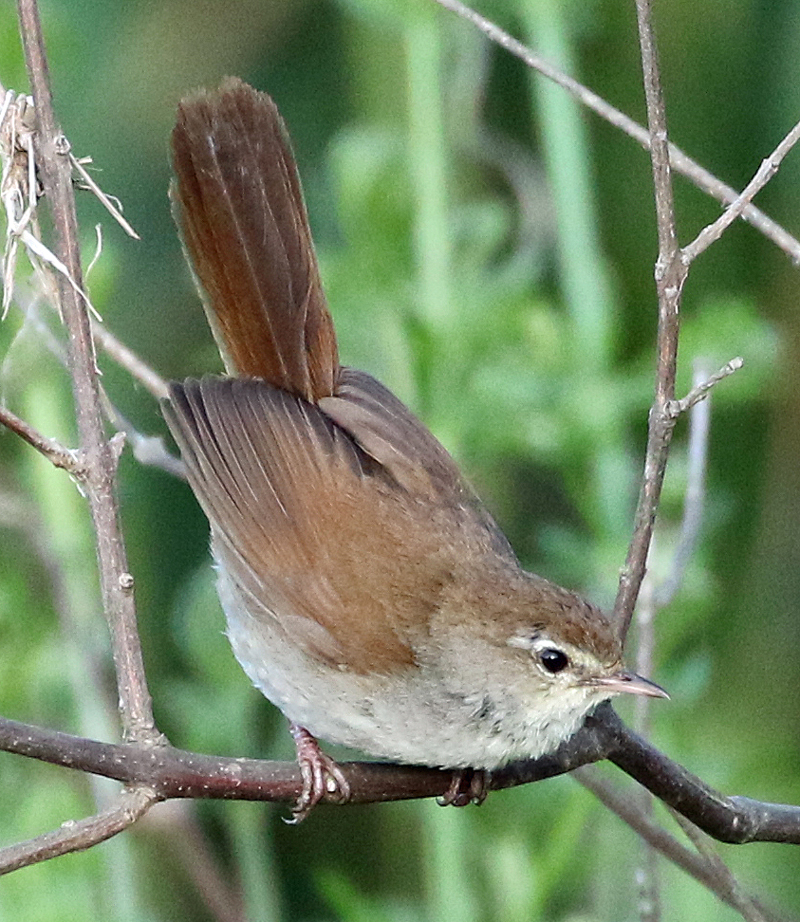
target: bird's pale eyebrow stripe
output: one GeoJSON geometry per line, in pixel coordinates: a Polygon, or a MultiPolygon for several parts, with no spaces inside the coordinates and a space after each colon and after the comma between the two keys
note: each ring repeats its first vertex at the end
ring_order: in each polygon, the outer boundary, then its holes
{"type": "Polygon", "coordinates": [[[541,632],[536,630],[520,635],[515,635],[508,639],[507,645],[518,648],[528,650],[532,649],[538,640],[542,638],[541,632]]]}

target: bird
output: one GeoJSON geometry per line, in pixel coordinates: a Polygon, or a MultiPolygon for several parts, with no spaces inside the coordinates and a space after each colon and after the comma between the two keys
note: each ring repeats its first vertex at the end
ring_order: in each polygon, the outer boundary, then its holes
{"type": "Polygon", "coordinates": [[[298,173],[286,127],[272,98],[236,78],[226,78],[217,90],[194,92],[180,102],[172,138],[174,212],[226,372],[172,383],[162,411],[183,459],[189,484],[208,519],[219,595],[233,652],[252,683],[287,717],[295,742],[304,785],[292,814],[299,822],[325,794],[345,801],[351,792],[344,772],[318,745],[317,739],[352,747],[375,759],[454,770],[454,786],[444,798],[454,804],[483,798],[481,778],[509,762],[550,753],[573,734],[596,704],[621,693],[667,698],[660,686],[624,668],[620,632],[611,617],[578,595],[522,568],[508,541],[439,441],[400,400],[368,373],[340,365],[336,335],[322,286],[298,173]]]}

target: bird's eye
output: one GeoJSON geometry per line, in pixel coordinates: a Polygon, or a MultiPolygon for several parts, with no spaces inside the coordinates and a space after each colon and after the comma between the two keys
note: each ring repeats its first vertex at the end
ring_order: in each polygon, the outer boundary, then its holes
{"type": "Polygon", "coordinates": [[[539,658],[542,665],[549,673],[556,674],[562,671],[568,666],[569,662],[567,655],[557,648],[545,648],[539,652],[539,658]]]}

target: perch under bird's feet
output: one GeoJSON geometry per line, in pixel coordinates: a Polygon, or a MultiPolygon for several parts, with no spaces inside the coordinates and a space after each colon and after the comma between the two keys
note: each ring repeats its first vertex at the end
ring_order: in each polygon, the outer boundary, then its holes
{"type": "Polygon", "coordinates": [[[303,821],[318,802],[326,795],[341,804],[346,803],[351,797],[350,786],[338,764],[321,750],[315,737],[304,728],[292,722],[289,728],[294,740],[298,762],[301,772],[303,784],[301,794],[292,809],[292,817],[285,821],[290,824],[297,824],[303,821]]]}
{"type": "Polygon", "coordinates": [[[454,806],[461,807],[473,803],[477,805],[483,803],[487,796],[490,773],[484,770],[470,769],[453,770],[451,782],[446,792],[437,799],[437,803],[442,806],[454,806]]]}

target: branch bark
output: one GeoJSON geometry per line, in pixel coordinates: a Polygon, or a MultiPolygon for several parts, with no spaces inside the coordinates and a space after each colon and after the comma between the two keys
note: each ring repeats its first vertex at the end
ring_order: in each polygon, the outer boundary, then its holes
{"type": "Polygon", "coordinates": [[[666,113],[661,85],[655,36],[652,24],[649,0],[636,0],[636,5],[650,140],[650,148],[656,208],[659,249],[655,272],[658,301],[658,319],[655,397],[650,412],[644,470],[634,521],[634,530],[620,579],[614,610],[621,636],[626,637],[644,575],[675,422],[669,411],[675,390],[681,293],[688,273],[688,266],[681,261],[676,228],[670,166],[666,113]]]}
{"type": "Polygon", "coordinates": [[[83,290],[83,284],[68,144],[58,125],[54,114],[43,34],[36,0],[18,0],[18,12],[27,69],[37,117],[35,140],[36,159],[47,202],[51,210],[55,232],[54,252],[69,272],[69,279],[56,273],[59,309],[68,333],[68,352],[81,454],[85,468],[83,482],[97,538],[97,553],[104,610],[109,624],[118,685],[121,718],[126,739],[151,740],[155,735],[151,701],[146,682],[134,608],[133,580],[128,567],[125,546],[120,527],[116,488],[117,451],[104,434],[95,353],[87,307],[78,292],[83,290]]]}
{"type": "MultiPolygon", "coordinates": [[[[778,922],[780,917],[771,912],[755,899],[743,893],[735,879],[716,856],[692,852],[665,830],[635,807],[635,799],[619,790],[607,780],[593,770],[581,768],[574,773],[578,781],[595,795],[605,807],[613,812],[636,832],[650,846],[694,878],[718,897],[724,903],[739,912],[747,922],[778,922]]],[[[688,821],[684,821],[687,834],[693,828],[688,821]]],[[[695,830],[695,835],[701,834],[695,830]]]]}
{"type": "MultiPolygon", "coordinates": [[[[552,755],[513,764],[490,774],[487,790],[501,790],[565,774],[584,765],[607,759],[709,835],[726,843],[777,842],[800,844],[800,807],[722,795],[628,729],[607,702],[586,720],[584,727],[552,755]]],[[[0,718],[0,749],[76,770],[97,774],[152,793],[153,801],[175,798],[225,799],[294,803],[302,790],[302,777],[297,763],[217,757],[180,750],[163,743],[103,743],[0,718]]],[[[452,784],[452,772],[435,769],[367,762],[349,762],[340,766],[353,791],[350,803],[359,804],[442,796],[452,784]]],[[[0,851],[0,874],[5,867],[6,852],[16,861],[16,846],[0,851]]]]}
{"type": "MultiPolygon", "coordinates": [[[[649,150],[651,141],[649,131],[594,92],[547,61],[495,24],[458,0],[434,0],[441,6],[469,22],[486,35],[489,39],[562,88],[584,106],[640,144],[645,150],[649,150]]],[[[726,207],[738,202],[741,196],[737,190],[722,181],[695,161],[671,141],[668,145],[670,163],[674,170],[726,207]]],[[[800,263],[800,242],[753,204],[746,204],[739,215],[788,255],[794,263],[800,263]]]]}
{"type": "Polygon", "coordinates": [[[30,840],[0,849],[0,875],[43,861],[66,854],[87,849],[110,838],[129,827],[149,810],[158,799],[153,792],[145,788],[132,788],[121,793],[114,802],[95,816],[65,823],[58,829],[30,840]]]}

